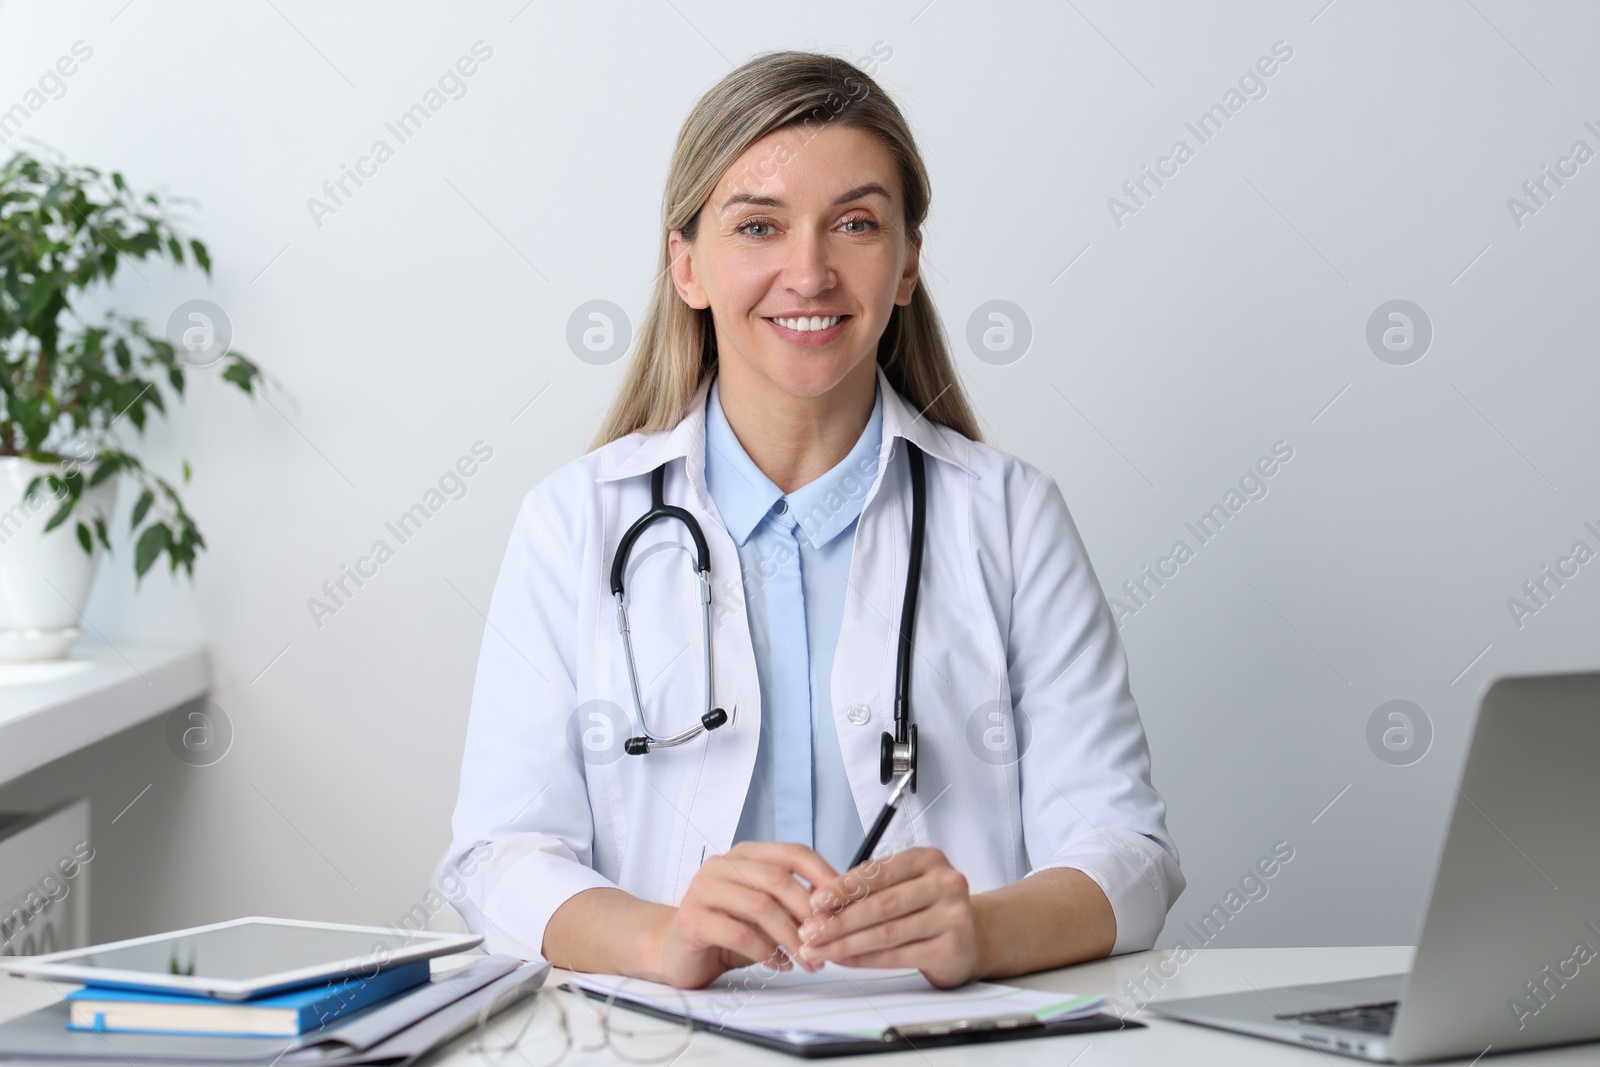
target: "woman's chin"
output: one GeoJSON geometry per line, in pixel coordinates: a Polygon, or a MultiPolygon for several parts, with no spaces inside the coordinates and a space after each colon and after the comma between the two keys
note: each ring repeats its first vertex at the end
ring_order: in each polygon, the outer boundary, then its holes
{"type": "Polygon", "coordinates": [[[861,359],[847,360],[835,354],[799,352],[786,354],[768,363],[765,371],[769,380],[792,395],[804,397],[816,397],[825,395],[840,385],[860,363],[861,359]]]}

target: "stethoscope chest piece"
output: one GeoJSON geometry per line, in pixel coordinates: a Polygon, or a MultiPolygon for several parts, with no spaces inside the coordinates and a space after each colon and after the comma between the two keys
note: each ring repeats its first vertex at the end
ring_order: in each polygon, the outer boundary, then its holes
{"type": "Polygon", "coordinates": [[[917,724],[909,724],[908,739],[905,743],[896,742],[894,735],[887,731],[881,733],[880,756],[880,783],[886,784],[899,774],[909,773],[909,790],[914,793],[917,786],[917,724]]]}

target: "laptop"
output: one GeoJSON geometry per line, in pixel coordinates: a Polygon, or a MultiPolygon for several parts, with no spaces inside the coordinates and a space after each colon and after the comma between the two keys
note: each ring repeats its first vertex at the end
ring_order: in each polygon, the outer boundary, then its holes
{"type": "Polygon", "coordinates": [[[1484,693],[1410,974],[1155,1002],[1147,1010],[1166,1017],[1381,1062],[1406,1063],[1600,1039],[1600,673],[1500,677],[1484,693]]]}

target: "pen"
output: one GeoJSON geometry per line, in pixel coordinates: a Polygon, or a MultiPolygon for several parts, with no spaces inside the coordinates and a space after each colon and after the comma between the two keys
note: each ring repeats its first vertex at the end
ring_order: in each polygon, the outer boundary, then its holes
{"type": "Polygon", "coordinates": [[[908,772],[900,775],[898,782],[892,791],[883,809],[872,826],[850,865],[850,869],[858,866],[870,857],[881,841],[893,816],[902,803],[911,776],[908,772]]]}

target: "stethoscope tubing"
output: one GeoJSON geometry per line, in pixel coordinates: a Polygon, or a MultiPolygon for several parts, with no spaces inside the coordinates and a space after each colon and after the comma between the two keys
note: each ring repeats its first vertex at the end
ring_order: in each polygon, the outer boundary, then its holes
{"type": "Polygon", "coordinates": [[[620,542],[612,566],[610,582],[617,607],[619,631],[622,635],[630,686],[641,735],[627,741],[628,752],[643,754],[651,749],[675,747],[726,721],[726,713],[712,707],[712,644],[711,637],[712,603],[709,550],[700,525],[687,510],[663,503],[665,464],[652,473],[652,508],[631,526],[620,542]],[[705,711],[695,725],[665,737],[659,737],[650,730],[645,717],[626,611],[623,573],[628,555],[634,543],[650,524],[661,519],[678,519],[687,527],[695,544],[697,573],[702,607],[702,641],[704,652],[705,711]]]}
{"type": "MultiPolygon", "coordinates": [[[[687,510],[664,503],[665,463],[652,471],[652,507],[623,534],[614,557],[610,575],[610,587],[616,602],[618,630],[622,636],[630,688],[641,735],[627,739],[625,750],[630,754],[642,755],[653,749],[678,746],[729,721],[725,711],[712,707],[712,592],[709,550],[699,522],[687,510]],[[699,722],[679,732],[662,737],[650,731],[645,716],[626,609],[623,573],[632,546],[651,524],[662,519],[675,519],[683,523],[693,538],[702,607],[702,642],[704,651],[705,707],[699,722]]],[[[898,644],[893,716],[894,733],[882,733],[879,775],[886,784],[894,774],[907,774],[910,791],[916,792],[917,727],[911,722],[909,684],[913,637],[925,531],[925,478],[923,453],[914,443],[905,440],[913,483],[912,530],[898,644]]]]}
{"type": "Polygon", "coordinates": [[[893,713],[894,727],[893,738],[885,732],[880,757],[880,778],[884,785],[897,774],[909,773],[909,788],[914,794],[917,786],[917,731],[910,714],[910,671],[925,531],[925,483],[924,458],[921,449],[907,440],[907,455],[913,483],[910,546],[900,626],[893,713]]]}

